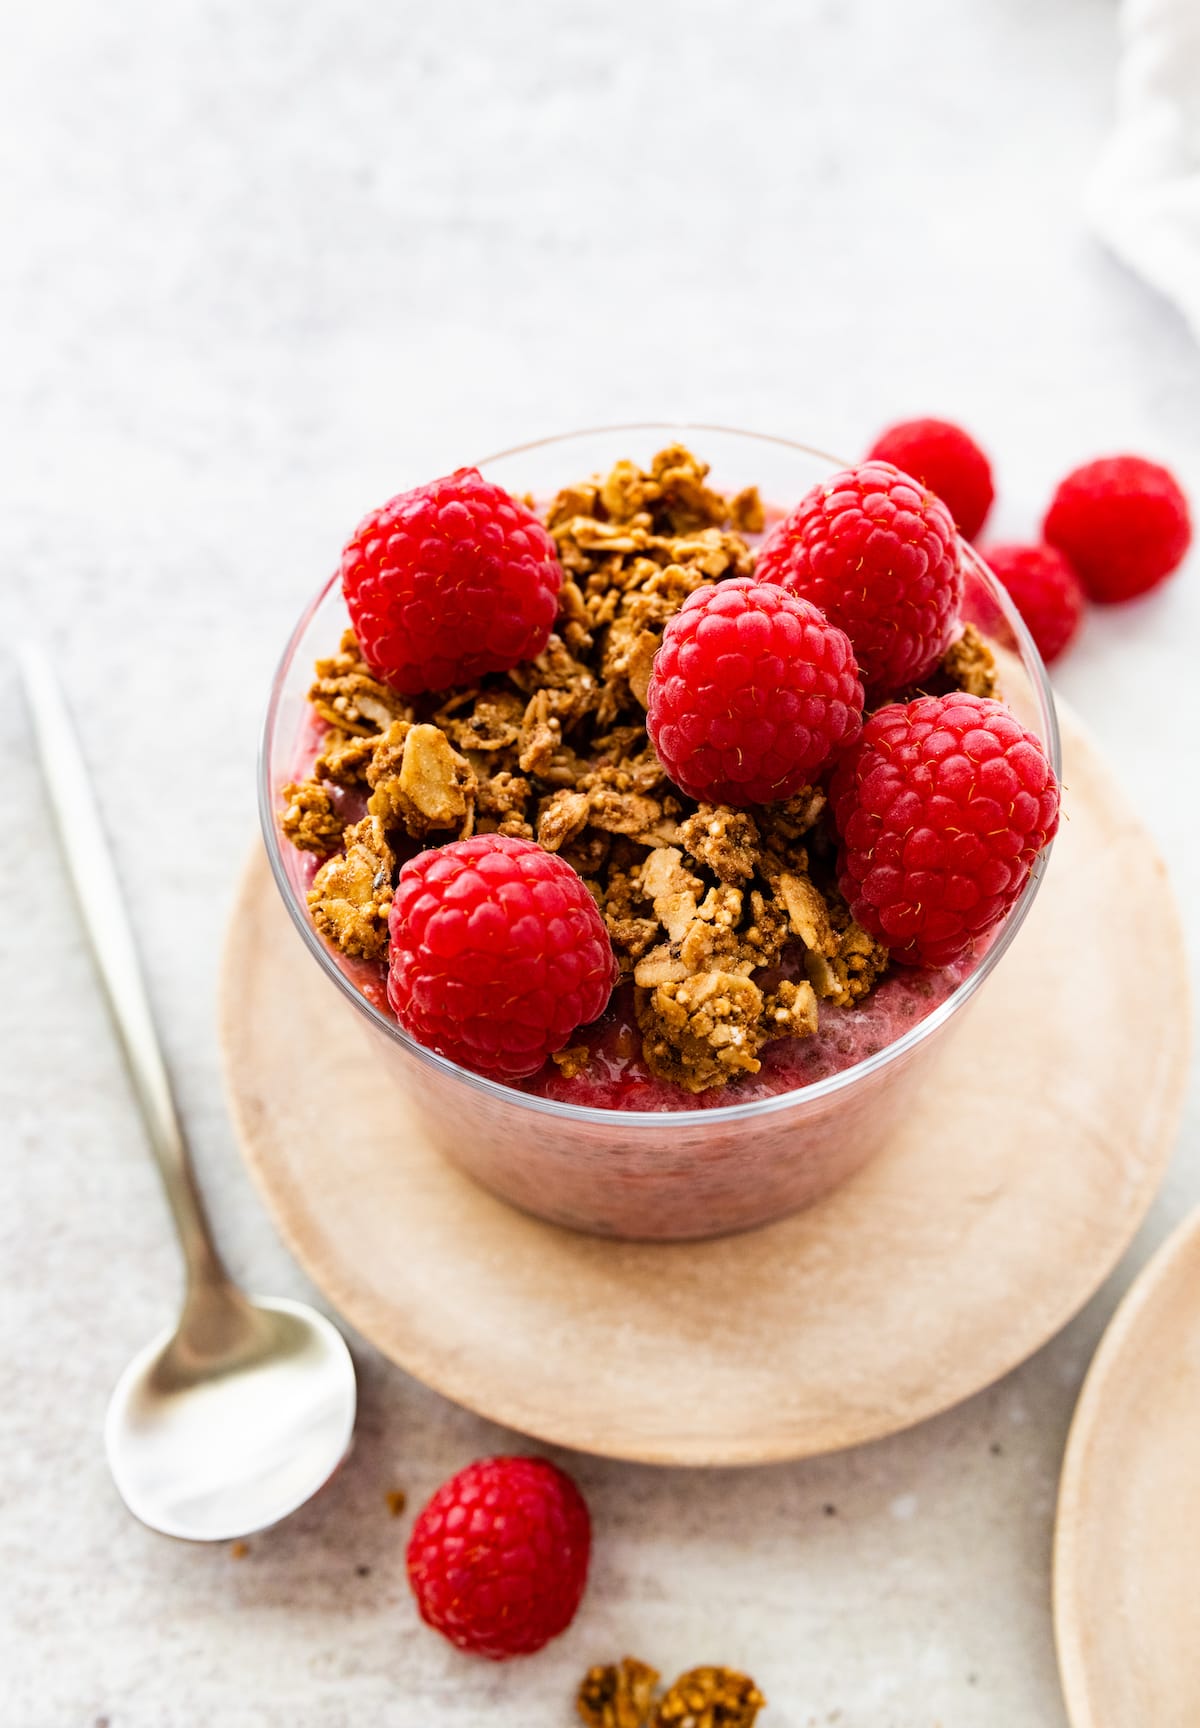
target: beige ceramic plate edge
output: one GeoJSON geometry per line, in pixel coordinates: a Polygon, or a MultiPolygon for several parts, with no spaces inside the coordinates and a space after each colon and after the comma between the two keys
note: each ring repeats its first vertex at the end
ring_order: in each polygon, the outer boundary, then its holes
{"type": "Polygon", "coordinates": [[[1056,1527],[1054,1605],[1060,1670],[1072,1728],[1195,1728],[1200,1721],[1200,1629],[1195,1580],[1200,1551],[1200,1216],[1197,1210],[1168,1238],[1132,1286],[1109,1326],[1089,1372],[1071,1429],[1064,1465],[1056,1527]]]}
{"type": "Polygon", "coordinates": [[[332,1304],[394,1362],[451,1399],[533,1437],[610,1456],[670,1464],[744,1464],[809,1456],[877,1438],[927,1418],[994,1381],[1042,1345],[1085,1303],[1125,1250],[1163,1175],[1177,1124],[1187,1072],[1187,981],[1177,916],[1161,859],[1077,723],[1064,713],[1066,817],[1040,896],[1016,942],[932,1068],[918,1103],[876,1163],[817,1207],[759,1231],[717,1242],[661,1246],[600,1241],[539,1223],[493,1199],[430,1151],[356,1015],[330,988],[292,930],[261,853],[250,862],[234,912],[222,981],[222,1036],[227,1089],[247,1164],[289,1247],[332,1304]]]}

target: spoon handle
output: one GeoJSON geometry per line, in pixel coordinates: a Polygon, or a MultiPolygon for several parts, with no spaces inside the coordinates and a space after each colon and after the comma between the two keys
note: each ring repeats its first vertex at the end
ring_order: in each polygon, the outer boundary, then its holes
{"type": "Polygon", "coordinates": [[[43,650],[27,642],[18,649],[18,660],[45,781],[64,854],[98,972],[125,1055],[136,1096],[184,1253],[190,1289],[226,1280],[198,1192],[155,1026],[125,905],[83,757],[57,677],[43,650]]]}

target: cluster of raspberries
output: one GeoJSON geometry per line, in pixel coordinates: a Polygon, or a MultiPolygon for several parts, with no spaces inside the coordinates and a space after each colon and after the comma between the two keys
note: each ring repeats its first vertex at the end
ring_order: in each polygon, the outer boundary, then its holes
{"type": "MultiPolygon", "coordinates": [[[[1043,521],[1040,542],[998,542],[981,544],[980,554],[1007,589],[1047,664],[1057,659],[1076,636],[1088,600],[1104,604],[1129,600],[1156,587],[1179,566],[1192,539],[1188,503],[1182,490],[1168,469],[1136,455],[1117,455],[1088,462],[1072,471],[1057,487],[1043,521]]],[[[871,448],[870,458],[891,462],[933,490],[948,507],[963,538],[975,541],[984,525],[994,499],[991,464],[979,446],[962,428],[941,419],[923,418],[897,424],[880,435],[871,448]]]]}
{"type": "MultiPolygon", "coordinates": [[[[668,621],[648,682],[646,728],[666,772],[686,795],[702,802],[747,807],[787,800],[808,785],[827,784],[840,844],[839,885],[857,922],[902,964],[943,966],[967,951],[1014,903],[1058,823],[1058,786],[1041,744],[999,702],[966,695],[917,696],[959,629],[963,582],[962,546],[950,510],[929,488],[888,461],[874,458],[822,481],[766,534],[753,575],[697,589],[668,621]]],[[[528,1075],[604,1009],[618,974],[604,923],[581,878],[559,857],[517,837],[487,833],[421,853],[403,866],[391,907],[388,999],[398,1019],[421,1043],[483,1074],[509,1081],[528,1075]]],[[[550,637],[562,575],[552,539],[529,509],[470,468],[391,500],[362,524],[342,555],[342,585],[361,652],[375,674],[405,693],[461,685],[539,655],[550,637]]]]}

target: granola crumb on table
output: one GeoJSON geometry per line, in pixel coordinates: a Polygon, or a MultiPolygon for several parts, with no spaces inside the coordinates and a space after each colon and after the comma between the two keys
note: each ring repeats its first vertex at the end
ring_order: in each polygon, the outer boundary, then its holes
{"type": "MultiPolygon", "coordinates": [[[[764,1045],[817,1031],[820,1002],[848,1008],[865,997],[887,969],[888,954],[854,923],[835,889],[822,790],[810,787],[784,803],[744,811],[687,800],[669,783],[646,734],[644,705],[650,666],[667,621],[695,590],[753,571],[755,554],[743,535],[762,532],[766,513],[754,487],[728,499],[706,485],[708,467],[679,445],[657,454],[647,471],[620,461],[608,475],[562,489],[544,515],[565,573],[555,631],[539,658],[464,689],[404,699],[372,676],[348,630],[334,655],[317,662],[309,699],[324,730],[309,779],[283,788],[280,827],[288,841],[323,858],[308,896],[317,930],[346,955],[375,962],[386,959],[388,913],[399,862],[418,848],[489,831],[536,840],[581,873],[603,916],[624,976],[632,978],[644,1059],[651,1072],[695,1094],[757,1070],[764,1045]],[[800,962],[798,977],[768,976],[789,954],[800,962]],[[365,797],[365,814],[348,826],[341,808],[365,797]]],[[[969,625],[935,674],[937,682],[985,696],[996,690],[992,652],[969,625]]],[[[581,1042],[553,1058],[565,1079],[583,1073],[591,1051],[581,1042]]]]}
{"type": "Polygon", "coordinates": [[[576,1700],[577,1712],[588,1728],[643,1728],[651,1709],[654,1693],[660,1677],[658,1671],[635,1658],[625,1657],[617,1664],[597,1665],[589,1669],[580,1685],[576,1700]]]}
{"type": "Polygon", "coordinates": [[[766,1700],[753,1681],[746,1675],[722,1667],[699,1667],[679,1677],[660,1701],[653,1717],[654,1728],[751,1728],[766,1700]]]}
{"type": "Polygon", "coordinates": [[[734,1670],[717,1666],[701,1666],[680,1675],[655,1703],[654,1697],[660,1676],[656,1670],[634,1658],[625,1657],[617,1664],[592,1666],[581,1683],[576,1698],[576,1711],[588,1728],[751,1728],[767,1701],[752,1679],[734,1670]]]}

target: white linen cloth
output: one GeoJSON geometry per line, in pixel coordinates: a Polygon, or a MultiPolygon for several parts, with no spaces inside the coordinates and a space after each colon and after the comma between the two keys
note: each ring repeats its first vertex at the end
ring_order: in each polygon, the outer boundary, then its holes
{"type": "Polygon", "coordinates": [[[1117,90],[1117,124],[1090,186],[1088,206],[1093,227],[1123,260],[1178,306],[1200,339],[1200,0],[1124,0],[1121,10],[1122,53],[1117,90]]]}

